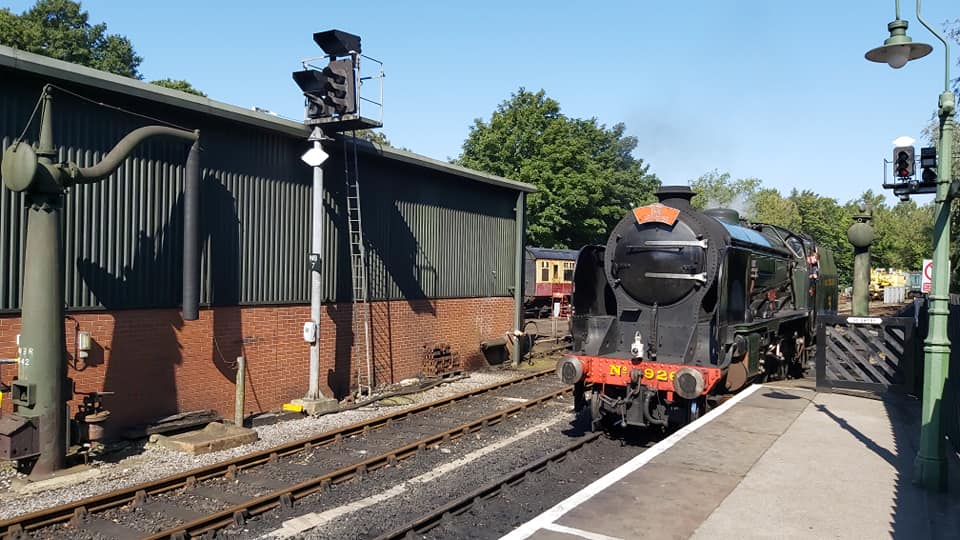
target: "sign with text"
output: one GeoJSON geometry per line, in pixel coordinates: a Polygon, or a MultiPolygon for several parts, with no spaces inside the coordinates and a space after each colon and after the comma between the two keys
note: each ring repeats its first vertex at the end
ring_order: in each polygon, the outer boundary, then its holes
{"type": "Polygon", "coordinates": [[[933,261],[929,259],[924,259],[922,263],[921,282],[921,293],[930,293],[932,288],[933,266],[933,261]]]}

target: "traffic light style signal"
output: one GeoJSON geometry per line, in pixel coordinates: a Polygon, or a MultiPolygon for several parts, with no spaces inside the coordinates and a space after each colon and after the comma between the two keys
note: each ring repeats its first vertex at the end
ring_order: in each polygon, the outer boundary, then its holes
{"type": "Polygon", "coordinates": [[[322,73],[325,79],[325,101],[335,113],[341,115],[357,113],[356,92],[356,84],[352,60],[348,59],[333,60],[323,69],[322,73]]]}
{"type": "Polygon", "coordinates": [[[894,176],[898,178],[910,178],[914,176],[914,172],[915,152],[912,146],[906,147],[896,147],[893,152],[894,176]]]}
{"type": "Polygon", "coordinates": [[[352,59],[333,60],[321,71],[313,69],[307,69],[295,72],[291,75],[302,90],[307,101],[307,107],[306,116],[311,119],[328,118],[338,115],[356,114],[357,110],[356,95],[356,83],[352,59]]]}
{"type": "Polygon", "coordinates": [[[921,151],[920,165],[922,170],[921,176],[923,183],[935,184],[937,180],[937,156],[935,147],[923,147],[921,151]]]}

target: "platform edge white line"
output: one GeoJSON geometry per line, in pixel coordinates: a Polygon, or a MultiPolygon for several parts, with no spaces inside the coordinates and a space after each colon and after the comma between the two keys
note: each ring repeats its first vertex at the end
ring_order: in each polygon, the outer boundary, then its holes
{"type": "Polygon", "coordinates": [[[764,386],[757,384],[753,384],[702,417],[682,428],[665,439],[584,488],[501,538],[501,540],[525,540],[545,525],[554,522],[566,513],[646,464],[653,459],[670,448],[685,437],[721,415],[737,403],[764,386]]]}

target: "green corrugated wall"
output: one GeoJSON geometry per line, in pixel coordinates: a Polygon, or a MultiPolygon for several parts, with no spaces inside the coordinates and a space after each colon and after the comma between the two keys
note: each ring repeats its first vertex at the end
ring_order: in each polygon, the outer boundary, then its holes
{"type": "MultiPolygon", "coordinates": [[[[299,158],[309,143],[292,135],[184,110],[147,100],[73,84],[71,91],[201,132],[203,178],[201,203],[203,244],[201,303],[222,305],[308,303],[312,172],[299,158]]],[[[361,151],[358,155],[365,238],[368,246],[371,299],[402,299],[507,296],[513,280],[515,191],[361,151]]],[[[64,213],[65,293],[69,309],[175,307],[180,299],[182,248],[182,190],[186,147],[176,141],[157,139],[142,145],[107,182],[74,188],[67,196],[64,213]]],[[[54,89],[54,139],[62,158],[87,166],[96,163],[126,132],[152,122],[86,102],[54,89]]],[[[325,176],[326,205],[324,269],[325,300],[349,300],[350,272],[344,216],[345,198],[342,144],[332,143],[325,176]]],[[[0,311],[19,310],[24,232],[22,196],[0,187],[0,311]]],[[[0,69],[4,99],[0,100],[0,141],[4,150],[24,128],[45,80],[19,71],[0,69]]],[[[36,122],[24,138],[33,143],[38,130],[36,122]]]]}

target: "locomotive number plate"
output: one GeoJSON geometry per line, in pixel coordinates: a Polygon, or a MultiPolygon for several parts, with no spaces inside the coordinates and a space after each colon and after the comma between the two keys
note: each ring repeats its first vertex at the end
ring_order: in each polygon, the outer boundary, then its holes
{"type": "Polygon", "coordinates": [[[642,373],[642,379],[665,381],[670,381],[674,380],[676,373],[675,371],[661,370],[655,370],[652,368],[645,368],[642,373]]]}
{"type": "MultiPolygon", "coordinates": [[[[664,381],[671,381],[675,378],[676,372],[672,370],[656,369],[647,367],[642,370],[641,375],[641,379],[664,381]]],[[[611,364],[609,367],[611,376],[627,376],[631,367],[622,365],[611,364]]]]}

